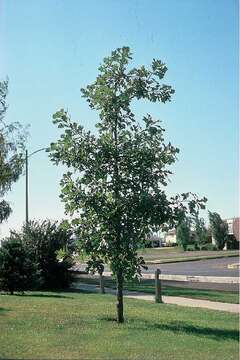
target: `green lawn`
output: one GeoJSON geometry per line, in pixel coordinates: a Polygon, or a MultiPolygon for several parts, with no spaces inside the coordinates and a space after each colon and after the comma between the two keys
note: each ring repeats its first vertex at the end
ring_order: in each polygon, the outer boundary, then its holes
{"type": "Polygon", "coordinates": [[[125,299],[125,309],[126,323],[119,325],[114,321],[115,313],[115,298],[110,295],[102,295],[67,292],[63,293],[33,293],[26,296],[16,296],[0,295],[0,359],[59,359],[106,360],[115,359],[155,360],[159,359],[168,360],[203,360],[236,360],[238,356],[238,317],[234,314],[193,308],[178,307],[174,305],[157,304],[131,299],[125,299]]]}
{"type": "MultiPolygon", "coordinates": [[[[172,286],[162,286],[162,295],[173,296],[178,296],[191,298],[211,300],[212,301],[217,301],[229,303],[233,303],[238,304],[239,302],[239,296],[238,292],[231,292],[211,290],[203,290],[197,289],[183,288],[172,286]]],[[[150,294],[155,294],[154,280],[142,279],[140,282],[136,281],[130,281],[125,283],[124,288],[126,290],[133,291],[137,291],[150,294]]],[[[99,284],[99,280],[91,277],[83,277],[78,280],[85,283],[100,285],[99,284]]],[[[115,288],[115,282],[109,278],[105,278],[105,287],[115,288]]]]}
{"type": "Polygon", "coordinates": [[[215,258],[230,257],[239,256],[239,250],[215,251],[209,251],[205,250],[201,251],[184,251],[177,247],[170,247],[172,248],[165,247],[160,248],[146,248],[137,252],[141,256],[143,256],[146,263],[153,261],[159,261],[159,263],[164,263],[184,261],[190,261],[203,259],[210,258],[208,259],[215,258]]]}
{"type": "MultiPolygon", "coordinates": [[[[161,248],[146,248],[138,251],[138,255],[143,257],[146,263],[147,264],[152,262],[161,263],[170,263],[177,262],[192,261],[204,259],[211,259],[227,257],[239,257],[239,250],[207,251],[209,250],[195,251],[185,251],[185,252],[178,247],[163,247],[161,248]]],[[[85,262],[89,259],[86,255],[82,254],[81,256],[76,256],[75,260],[80,263],[85,262]]]]}

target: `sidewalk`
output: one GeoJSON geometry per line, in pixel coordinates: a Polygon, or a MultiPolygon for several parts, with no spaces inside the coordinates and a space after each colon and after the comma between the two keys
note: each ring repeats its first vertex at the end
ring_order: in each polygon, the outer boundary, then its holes
{"type": "MultiPolygon", "coordinates": [[[[181,297],[167,296],[162,296],[163,303],[169,304],[173,304],[181,306],[185,306],[201,308],[205,308],[214,310],[223,311],[234,313],[239,313],[240,308],[240,304],[235,304],[218,302],[206,300],[194,299],[181,297]]],[[[128,298],[149,301],[154,301],[154,295],[149,295],[142,293],[130,291],[124,291],[124,296],[128,298]]],[[[78,282],[74,284],[73,289],[77,289],[90,292],[99,292],[99,286],[91,284],[87,284],[78,282]]],[[[111,294],[116,295],[116,290],[109,288],[105,288],[105,292],[111,294]]]]}

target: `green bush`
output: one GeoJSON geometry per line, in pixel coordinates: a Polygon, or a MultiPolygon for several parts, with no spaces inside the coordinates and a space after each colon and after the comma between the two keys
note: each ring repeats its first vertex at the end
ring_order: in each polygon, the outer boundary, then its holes
{"type": "Polygon", "coordinates": [[[211,243],[208,243],[203,245],[201,250],[214,251],[218,250],[217,249],[217,246],[211,243]]]}
{"type": "Polygon", "coordinates": [[[195,251],[199,249],[196,249],[196,245],[194,244],[189,244],[191,245],[187,245],[187,249],[185,250],[190,251],[195,251]]]}
{"type": "Polygon", "coordinates": [[[239,249],[239,241],[237,241],[234,235],[228,235],[227,244],[227,248],[228,250],[232,250],[239,249]]]}
{"type": "Polygon", "coordinates": [[[0,251],[0,289],[11,292],[38,289],[50,290],[68,287],[72,279],[68,269],[73,265],[71,255],[74,250],[74,243],[71,231],[65,229],[58,225],[58,223],[47,220],[42,222],[32,221],[25,225],[20,232],[11,232],[10,237],[3,241],[0,251]]]}
{"type": "Polygon", "coordinates": [[[64,228],[58,225],[58,222],[51,222],[49,219],[41,222],[32,221],[23,227],[22,231],[19,235],[23,243],[30,251],[32,260],[40,271],[42,279],[41,281],[40,288],[45,289],[51,289],[64,288],[69,286],[71,279],[70,274],[68,270],[72,265],[71,255],[74,249],[74,245],[71,231],[64,228]],[[58,254],[61,249],[63,249],[64,256],[60,261],[58,258],[58,254]]]}
{"type": "Polygon", "coordinates": [[[12,295],[14,291],[23,292],[26,290],[35,289],[38,287],[41,282],[41,277],[36,265],[32,262],[30,253],[20,240],[14,236],[10,235],[10,237],[2,242],[0,249],[0,290],[10,292],[12,295]]]}

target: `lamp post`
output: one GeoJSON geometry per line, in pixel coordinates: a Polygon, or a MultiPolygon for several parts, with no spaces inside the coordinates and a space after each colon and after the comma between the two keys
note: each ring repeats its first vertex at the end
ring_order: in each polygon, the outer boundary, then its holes
{"type": "Polygon", "coordinates": [[[29,222],[29,212],[28,197],[29,199],[28,192],[28,176],[29,178],[28,171],[28,159],[33,155],[36,153],[48,149],[46,148],[41,148],[28,155],[28,150],[26,150],[25,157],[25,162],[26,180],[25,186],[26,188],[26,220],[26,224],[30,223],[29,222]]]}

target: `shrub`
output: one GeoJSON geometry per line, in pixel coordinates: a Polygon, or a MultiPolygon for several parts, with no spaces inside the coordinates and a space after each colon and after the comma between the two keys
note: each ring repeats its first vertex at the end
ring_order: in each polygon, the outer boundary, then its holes
{"type": "Polygon", "coordinates": [[[187,246],[186,250],[189,251],[195,251],[200,249],[196,249],[196,244],[191,244],[187,245],[187,246]]]}
{"type": "Polygon", "coordinates": [[[25,292],[23,291],[36,288],[40,283],[41,279],[39,271],[37,270],[37,266],[32,262],[30,254],[27,248],[25,248],[22,242],[14,235],[10,235],[10,237],[2,242],[0,250],[0,290],[7,291],[13,295],[14,291],[25,292]]]}
{"type": "Polygon", "coordinates": [[[71,279],[70,274],[68,270],[72,265],[71,255],[74,249],[74,245],[72,239],[72,234],[70,230],[65,229],[58,224],[58,222],[51,222],[49,219],[41,222],[31,221],[23,227],[21,234],[19,234],[23,243],[29,250],[31,254],[31,258],[41,272],[42,279],[41,288],[46,289],[51,289],[64,288],[69,286],[71,279]],[[64,254],[61,260],[58,259],[59,250],[64,249],[64,254]]]}
{"type": "Polygon", "coordinates": [[[203,245],[201,249],[202,250],[212,251],[216,251],[217,250],[217,246],[211,243],[207,243],[203,245]]]}
{"type": "Polygon", "coordinates": [[[227,242],[227,249],[230,250],[234,250],[239,249],[239,241],[237,241],[234,235],[228,235],[227,242]]]}

